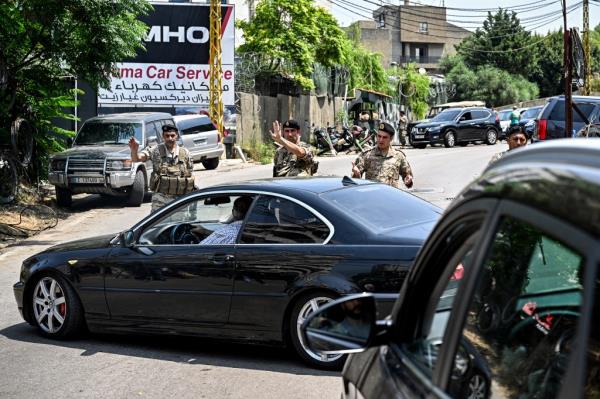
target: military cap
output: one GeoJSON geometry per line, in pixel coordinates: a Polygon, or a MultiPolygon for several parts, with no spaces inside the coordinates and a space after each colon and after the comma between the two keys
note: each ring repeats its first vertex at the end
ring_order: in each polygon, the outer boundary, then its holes
{"type": "Polygon", "coordinates": [[[174,131],[178,133],[178,130],[176,126],[172,124],[168,123],[162,126],[162,132],[174,131]]]}
{"type": "Polygon", "coordinates": [[[300,130],[300,126],[298,122],[297,121],[293,119],[289,119],[283,124],[283,128],[288,128],[300,130]]]}
{"type": "Polygon", "coordinates": [[[380,122],[378,126],[378,130],[388,133],[389,135],[393,137],[395,133],[395,130],[392,125],[386,122],[380,122]]]}

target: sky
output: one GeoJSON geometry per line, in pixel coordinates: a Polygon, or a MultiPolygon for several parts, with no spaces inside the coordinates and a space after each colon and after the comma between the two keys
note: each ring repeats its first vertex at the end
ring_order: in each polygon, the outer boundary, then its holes
{"type": "MultiPolygon", "coordinates": [[[[517,15],[527,30],[534,31],[540,34],[544,34],[551,30],[558,30],[563,24],[561,8],[561,2],[557,0],[522,0],[518,1],[512,0],[507,1],[493,0],[479,0],[475,2],[471,0],[413,0],[410,4],[416,4],[440,6],[444,4],[447,8],[457,8],[468,9],[474,11],[447,10],[447,20],[451,23],[472,31],[485,19],[486,11],[476,11],[472,9],[494,9],[501,7],[510,9],[516,7],[517,15]]],[[[369,19],[363,16],[373,15],[367,9],[374,10],[382,3],[397,5],[404,4],[404,0],[329,0],[332,4],[331,11],[342,26],[347,26],[354,21],[369,19]]],[[[567,7],[577,7],[568,14],[568,27],[578,27],[582,32],[582,13],[581,0],[567,0],[567,7]]],[[[600,23],[600,0],[589,0],[590,8],[590,28],[592,29],[600,23]]]]}

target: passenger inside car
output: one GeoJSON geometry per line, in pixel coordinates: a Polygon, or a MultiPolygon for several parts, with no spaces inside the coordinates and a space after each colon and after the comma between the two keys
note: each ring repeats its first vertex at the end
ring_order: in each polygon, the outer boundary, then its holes
{"type": "Polygon", "coordinates": [[[206,238],[199,243],[201,245],[220,245],[233,244],[235,243],[244,219],[252,203],[253,198],[248,196],[243,196],[235,199],[232,210],[231,222],[222,226],[214,231],[206,238]]]}

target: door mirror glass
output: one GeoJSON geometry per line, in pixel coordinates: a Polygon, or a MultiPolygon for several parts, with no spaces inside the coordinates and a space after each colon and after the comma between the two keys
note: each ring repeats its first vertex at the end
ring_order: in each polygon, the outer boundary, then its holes
{"type": "Polygon", "coordinates": [[[371,294],[360,294],[342,298],[327,305],[310,315],[302,326],[302,332],[305,341],[312,350],[323,354],[346,353],[359,352],[367,348],[376,331],[376,308],[375,297],[371,294]]]}
{"type": "Polygon", "coordinates": [[[133,247],[134,243],[134,234],[132,230],[129,230],[122,232],[119,234],[119,238],[120,242],[123,247],[133,247]]]}

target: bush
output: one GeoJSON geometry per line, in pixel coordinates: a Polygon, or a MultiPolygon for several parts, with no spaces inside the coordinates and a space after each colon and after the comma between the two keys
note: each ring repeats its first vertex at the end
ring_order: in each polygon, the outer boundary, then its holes
{"type": "Polygon", "coordinates": [[[244,152],[246,152],[249,158],[253,159],[253,160],[262,164],[268,164],[272,163],[275,151],[273,144],[269,143],[260,143],[253,141],[248,147],[244,148],[244,152]]]}

